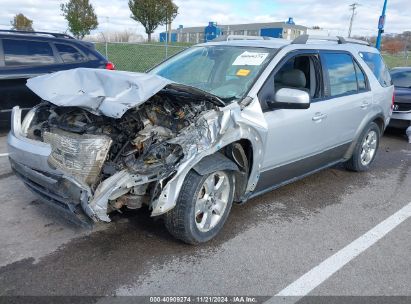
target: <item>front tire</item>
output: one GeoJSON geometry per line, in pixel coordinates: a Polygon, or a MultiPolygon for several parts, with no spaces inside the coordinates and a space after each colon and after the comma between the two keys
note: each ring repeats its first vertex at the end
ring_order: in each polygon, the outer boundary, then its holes
{"type": "Polygon", "coordinates": [[[373,122],[368,125],[368,126],[363,132],[360,137],[354,149],[352,157],[344,164],[347,169],[353,171],[357,172],[361,172],[368,171],[375,158],[379,144],[381,133],[379,126],[373,122]]]}
{"type": "Polygon", "coordinates": [[[192,169],[187,175],[180,191],[180,195],[174,208],[166,214],[165,221],[167,230],[175,237],[189,244],[205,243],[216,236],[224,225],[232,206],[234,190],[234,177],[232,173],[227,171],[216,171],[202,176],[192,169]]]}

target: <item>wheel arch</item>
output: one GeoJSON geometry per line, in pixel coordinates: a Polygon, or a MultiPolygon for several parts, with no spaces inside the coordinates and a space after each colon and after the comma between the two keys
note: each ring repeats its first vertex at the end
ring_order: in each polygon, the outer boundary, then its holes
{"type": "Polygon", "coordinates": [[[229,158],[219,151],[215,153],[207,156],[206,156],[199,161],[193,168],[198,174],[203,175],[209,174],[215,171],[220,170],[238,171],[239,169],[235,162],[229,159],[229,158]]]}
{"type": "Polygon", "coordinates": [[[380,130],[380,135],[381,137],[385,129],[384,116],[381,114],[377,114],[367,119],[364,120],[364,121],[358,129],[356,133],[353,141],[344,156],[344,160],[349,160],[352,156],[357,143],[360,138],[361,135],[366,127],[371,123],[376,123],[380,130]]]}
{"type": "Polygon", "coordinates": [[[252,144],[250,140],[244,138],[231,143],[222,148],[215,153],[202,158],[193,168],[199,175],[205,175],[217,170],[229,170],[234,172],[235,178],[235,192],[234,199],[236,202],[240,202],[246,192],[250,174],[254,167],[253,160],[254,153],[252,144]]]}
{"type": "Polygon", "coordinates": [[[255,168],[254,159],[254,148],[255,148],[250,140],[244,138],[237,141],[231,143],[224,148],[224,152],[226,156],[236,163],[239,169],[235,174],[235,189],[234,202],[240,202],[245,201],[244,197],[247,191],[249,184],[251,174],[255,168]]]}
{"type": "Polygon", "coordinates": [[[382,115],[380,115],[376,117],[375,118],[372,122],[376,123],[378,126],[380,130],[380,135],[382,136],[384,132],[385,128],[385,125],[384,120],[382,115]]]}

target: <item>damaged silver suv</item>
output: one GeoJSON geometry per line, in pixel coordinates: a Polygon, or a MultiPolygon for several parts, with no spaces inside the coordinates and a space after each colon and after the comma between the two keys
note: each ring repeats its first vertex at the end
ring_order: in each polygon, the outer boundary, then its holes
{"type": "Polygon", "coordinates": [[[29,79],[26,85],[44,101],[31,110],[22,122],[20,108],[13,108],[12,127],[8,140],[11,166],[27,187],[47,202],[85,221],[110,221],[110,214],[124,208],[137,209],[147,204],[153,216],[162,216],[171,234],[187,243],[206,242],[218,234],[227,218],[233,202],[239,203],[322,169],[341,163],[352,171],[368,170],[375,157],[381,135],[389,122],[392,111],[393,88],[389,74],[377,50],[362,42],[340,38],[317,38],[302,36],[292,42],[280,39],[268,40],[238,40],[197,45],[167,60],[146,74],[79,68],[29,79]],[[380,61],[377,68],[363,59],[372,56],[380,61]]]}

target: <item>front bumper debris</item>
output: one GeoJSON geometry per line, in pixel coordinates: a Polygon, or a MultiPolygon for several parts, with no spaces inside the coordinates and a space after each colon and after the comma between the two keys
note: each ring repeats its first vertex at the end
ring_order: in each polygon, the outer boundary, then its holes
{"type": "Polygon", "coordinates": [[[23,181],[25,185],[43,201],[57,209],[64,214],[67,219],[86,227],[90,227],[92,224],[92,220],[87,216],[83,210],[82,205],[87,205],[87,196],[82,188],[78,185],[60,175],[56,175],[35,170],[15,161],[11,157],[10,160],[11,167],[14,173],[23,181]]]}
{"type": "Polygon", "coordinates": [[[88,202],[91,192],[89,188],[77,182],[77,181],[61,172],[50,167],[48,163],[48,158],[51,153],[51,146],[45,143],[29,139],[23,136],[21,126],[21,108],[15,107],[12,112],[12,121],[11,130],[8,135],[8,144],[9,156],[11,167],[14,172],[24,183],[27,187],[45,202],[54,207],[65,214],[68,219],[86,226],[90,226],[93,220],[97,220],[93,210],[88,206],[88,202]]]}

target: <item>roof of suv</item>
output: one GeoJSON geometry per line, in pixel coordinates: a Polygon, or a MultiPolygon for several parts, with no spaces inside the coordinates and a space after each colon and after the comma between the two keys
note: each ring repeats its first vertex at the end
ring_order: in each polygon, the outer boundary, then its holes
{"type": "Polygon", "coordinates": [[[354,39],[338,37],[327,37],[303,35],[292,41],[280,38],[264,39],[251,39],[253,38],[241,39],[240,35],[238,39],[228,40],[226,41],[210,42],[199,44],[199,46],[220,45],[246,47],[260,47],[277,49],[289,45],[301,46],[303,45],[310,49],[314,48],[325,49],[323,48],[340,49],[338,50],[345,49],[361,51],[365,51],[378,52],[378,50],[367,43],[369,42],[354,39]]]}
{"type": "Polygon", "coordinates": [[[93,47],[92,43],[76,39],[73,37],[67,34],[47,32],[24,31],[6,30],[0,30],[0,38],[15,38],[24,39],[26,38],[47,41],[61,42],[70,43],[76,43],[81,44],[87,47],[93,47]]]}
{"type": "MultiPolygon", "coordinates": [[[[10,30],[0,30],[0,67],[6,66],[11,69],[18,67],[18,71],[26,76],[25,71],[28,71],[32,74],[41,74],[47,72],[63,70],[70,68],[80,67],[95,68],[107,68],[108,60],[100,53],[96,49],[95,44],[89,42],[76,39],[66,34],[57,33],[41,32],[14,31],[10,30]],[[42,61],[42,56],[34,56],[37,47],[28,47],[22,50],[28,54],[27,58],[31,58],[31,61],[23,61],[23,63],[6,64],[6,55],[14,54],[22,47],[17,43],[48,43],[47,50],[50,54],[46,56],[50,61],[42,61]],[[62,56],[67,57],[64,60],[62,56]],[[71,47],[67,49],[67,45],[71,47]],[[70,58],[66,61],[69,56],[70,58]]],[[[1,74],[10,77],[15,77],[14,72],[10,74],[9,69],[1,71],[1,74]]]]}

